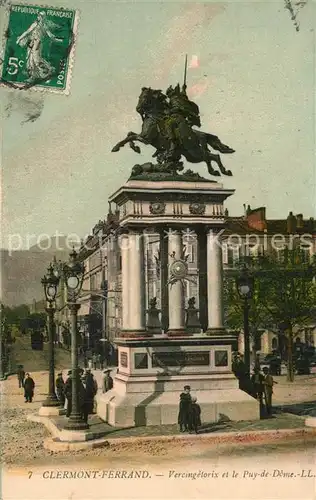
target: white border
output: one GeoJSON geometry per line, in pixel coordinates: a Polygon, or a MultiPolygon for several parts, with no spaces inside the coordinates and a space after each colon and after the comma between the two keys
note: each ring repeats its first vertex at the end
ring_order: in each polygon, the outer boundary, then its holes
{"type": "Polygon", "coordinates": [[[49,5],[27,3],[18,1],[13,3],[10,2],[2,7],[0,3],[0,10],[5,9],[4,18],[4,28],[2,38],[0,61],[0,75],[2,75],[7,39],[5,34],[9,27],[11,4],[17,5],[56,10],[61,10],[74,11],[73,34],[73,43],[68,56],[68,64],[66,84],[65,88],[60,90],[56,88],[46,87],[39,85],[30,86],[25,89],[23,84],[14,83],[15,87],[12,87],[0,80],[0,86],[12,91],[33,91],[45,93],[47,92],[60,95],[69,95],[72,77],[77,40],[80,17],[80,10],[76,9],[60,7],[53,7],[49,5]]]}

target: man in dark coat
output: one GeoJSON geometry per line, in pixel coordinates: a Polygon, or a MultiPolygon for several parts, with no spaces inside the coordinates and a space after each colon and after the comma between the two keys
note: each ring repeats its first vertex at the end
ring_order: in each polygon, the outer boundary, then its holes
{"type": "Polygon", "coordinates": [[[197,404],[197,398],[193,396],[192,400],[191,409],[191,414],[190,431],[193,430],[196,434],[198,433],[198,429],[201,425],[201,409],[199,404],[197,404]]]}
{"type": "Polygon", "coordinates": [[[264,377],[260,371],[261,370],[255,369],[253,374],[251,378],[251,382],[253,386],[254,397],[258,400],[261,406],[262,406],[263,402],[264,384],[264,377]]]}
{"type": "Polygon", "coordinates": [[[24,391],[25,401],[26,403],[29,402],[31,403],[34,396],[34,392],[35,384],[34,380],[31,378],[29,373],[26,373],[26,377],[24,381],[24,391]]]}
{"type": "Polygon", "coordinates": [[[179,408],[178,421],[180,432],[184,432],[189,430],[190,429],[190,425],[191,405],[192,403],[190,391],[190,386],[186,385],[185,387],[184,385],[184,392],[181,393],[180,396],[179,408]]]}
{"type": "Polygon", "coordinates": [[[19,385],[19,388],[23,388],[24,384],[25,374],[25,372],[22,365],[19,365],[17,372],[17,376],[19,385]]]}
{"type": "Polygon", "coordinates": [[[89,401],[87,396],[86,383],[86,377],[82,376],[80,381],[79,382],[79,393],[80,409],[82,418],[85,423],[89,422],[88,421],[89,411],[89,401]]]}
{"type": "Polygon", "coordinates": [[[57,376],[55,384],[56,386],[56,391],[58,399],[62,407],[65,403],[65,384],[62,375],[61,371],[57,376]]]}
{"type": "Polygon", "coordinates": [[[94,402],[94,398],[97,393],[98,388],[96,380],[95,380],[93,375],[90,370],[87,370],[86,373],[85,380],[86,396],[89,414],[93,414],[94,402]]]}
{"type": "Polygon", "coordinates": [[[103,392],[104,393],[105,393],[113,388],[113,379],[110,374],[112,370],[108,369],[104,371],[103,384],[103,388],[102,386],[103,392]]]}
{"type": "Polygon", "coordinates": [[[70,371],[68,371],[68,377],[65,384],[64,388],[64,392],[66,400],[67,400],[67,407],[66,416],[69,417],[71,413],[72,407],[72,372],[70,371]]]}

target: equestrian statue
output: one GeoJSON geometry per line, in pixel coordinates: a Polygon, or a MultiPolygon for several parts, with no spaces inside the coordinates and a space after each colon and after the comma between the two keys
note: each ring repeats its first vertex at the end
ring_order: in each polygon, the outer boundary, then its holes
{"type": "Polygon", "coordinates": [[[141,149],[135,142],[153,146],[156,150],[152,156],[156,158],[157,164],[148,163],[143,165],[135,165],[132,172],[132,176],[136,176],[146,172],[159,172],[174,175],[183,170],[182,156],[190,163],[206,162],[209,174],[215,176],[224,175],[231,176],[232,172],[226,169],[222,163],[220,155],[212,152],[209,148],[224,154],[234,153],[233,149],[222,143],[217,136],[198,130],[201,126],[199,106],[188,98],[186,88],[187,56],[185,62],[184,82],[181,89],[179,83],[174,87],[170,86],[164,93],[160,90],[143,87],[136,108],[142,119],[142,128],[141,133],[129,132],[126,137],[113,147],[112,152],[116,152],[127,143],[135,152],[140,153],[141,149]],[[219,171],[212,167],[213,161],[218,167],[219,171]]]}

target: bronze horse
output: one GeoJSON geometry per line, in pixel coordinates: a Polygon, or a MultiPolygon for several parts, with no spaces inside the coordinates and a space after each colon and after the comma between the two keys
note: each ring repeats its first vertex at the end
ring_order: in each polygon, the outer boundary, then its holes
{"type": "Polygon", "coordinates": [[[177,133],[180,138],[180,144],[170,152],[170,141],[166,132],[165,125],[166,121],[170,115],[170,110],[167,97],[159,90],[143,87],[135,110],[141,115],[143,121],[141,133],[129,132],[126,137],[115,145],[111,151],[115,152],[119,151],[121,147],[128,143],[135,152],[140,153],[140,147],[133,143],[136,141],[153,146],[156,150],[152,157],[157,157],[159,163],[163,163],[167,159],[176,162],[180,161],[182,154],[189,163],[195,163],[206,162],[210,175],[219,176],[221,171],[222,175],[232,176],[231,171],[226,169],[223,165],[219,154],[212,153],[208,148],[209,145],[215,150],[225,154],[235,152],[230,147],[222,144],[217,136],[193,129],[189,126],[185,120],[178,121],[177,133]],[[212,162],[216,163],[220,171],[216,170],[212,167],[212,162]]]}

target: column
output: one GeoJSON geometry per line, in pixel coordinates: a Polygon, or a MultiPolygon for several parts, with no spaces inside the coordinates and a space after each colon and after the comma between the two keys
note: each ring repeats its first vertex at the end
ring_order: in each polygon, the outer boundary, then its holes
{"type": "Polygon", "coordinates": [[[121,268],[121,276],[122,298],[122,330],[127,330],[130,328],[129,319],[129,291],[130,287],[129,274],[129,234],[125,234],[119,237],[119,244],[121,251],[121,257],[122,261],[121,268]]]}
{"type": "Polygon", "coordinates": [[[144,253],[144,238],[142,233],[134,232],[129,234],[129,254],[128,258],[129,280],[129,329],[135,331],[144,331],[146,326],[145,315],[145,276],[144,253]]]}
{"type": "Polygon", "coordinates": [[[208,299],[208,330],[214,331],[224,329],[223,312],[223,274],[222,251],[220,240],[217,238],[218,234],[215,230],[209,229],[207,236],[207,257],[208,299]]]}
{"type": "MultiPolygon", "coordinates": [[[[184,291],[182,282],[178,279],[173,285],[169,285],[169,331],[180,331],[184,332],[185,328],[185,320],[184,297],[184,291]]],[[[176,259],[181,259],[182,253],[182,231],[173,231],[168,234],[168,239],[169,267],[176,259]]]]}
{"type": "Polygon", "coordinates": [[[199,278],[198,282],[199,290],[199,318],[202,330],[206,332],[208,325],[208,312],[207,281],[207,236],[206,231],[204,227],[197,229],[197,242],[198,260],[199,278]]]}
{"type": "Polygon", "coordinates": [[[160,230],[160,274],[161,296],[161,324],[163,332],[167,332],[169,327],[169,303],[168,277],[168,241],[165,229],[160,230]]]}

